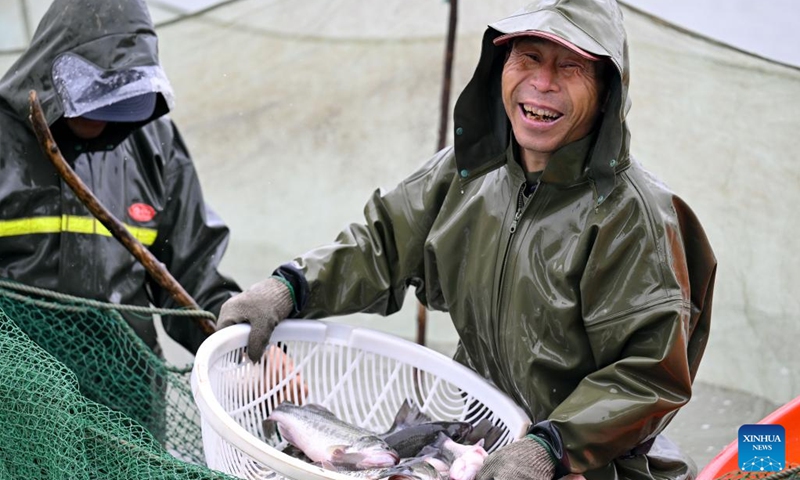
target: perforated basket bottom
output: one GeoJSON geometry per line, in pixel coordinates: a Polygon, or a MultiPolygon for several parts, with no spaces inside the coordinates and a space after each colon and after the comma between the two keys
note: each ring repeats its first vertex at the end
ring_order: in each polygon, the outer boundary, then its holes
{"type": "MultiPolygon", "coordinates": [[[[275,343],[259,363],[253,364],[245,357],[243,343],[218,350],[208,365],[207,374],[214,402],[218,403],[228,420],[240,427],[239,432],[211,427],[201,402],[199,402],[204,419],[203,432],[206,457],[210,467],[248,479],[273,478],[271,468],[287,475],[288,456],[277,451],[285,447],[275,438],[266,438],[261,425],[273,408],[285,401],[297,404],[315,403],[325,406],[342,420],[380,433],[388,429],[404,401],[409,400],[433,419],[465,421],[474,425],[485,418],[503,431],[502,436],[492,449],[505,445],[524,432],[528,422],[523,412],[506,397],[469,370],[445,357],[404,340],[379,334],[365,342],[357,342],[350,331],[336,326],[336,330],[347,341],[328,335],[322,340],[303,340],[302,331],[276,330],[275,343]],[[242,436],[250,436],[264,451],[244,453],[236,442],[242,436]],[[283,352],[291,359],[287,361],[283,352]]],[[[298,478],[348,478],[309,465],[298,478]]],[[[309,322],[318,327],[325,328],[324,322],[309,322]]],[[[352,329],[361,333],[365,329],[352,329]]],[[[297,324],[307,322],[283,322],[297,324]]]]}

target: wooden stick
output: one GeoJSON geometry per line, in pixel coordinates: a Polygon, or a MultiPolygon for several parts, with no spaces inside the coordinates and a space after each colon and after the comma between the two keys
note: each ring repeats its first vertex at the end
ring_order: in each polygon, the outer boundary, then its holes
{"type": "MultiPolygon", "coordinates": [[[[48,126],[34,89],[29,92],[30,114],[30,120],[41,147],[48,158],[61,176],[80,200],[97,219],[106,227],[113,236],[123,244],[145,268],[150,275],[163,287],[180,306],[200,310],[199,306],[167,270],[162,263],[129,232],[127,228],[106,209],[77,175],[64,159],[56,143],[48,126]]],[[[205,334],[209,335],[215,332],[215,326],[208,319],[200,317],[192,317],[205,334]]]]}

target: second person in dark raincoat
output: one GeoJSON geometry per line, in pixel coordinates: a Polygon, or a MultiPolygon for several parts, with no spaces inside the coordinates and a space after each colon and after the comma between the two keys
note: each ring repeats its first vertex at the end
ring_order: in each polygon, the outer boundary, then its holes
{"type": "MultiPolygon", "coordinates": [[[[36,90],[47,121],[65,159],[103,205],[133,233],[173,275],[202,308],[217,314],[222,303],[240,290],[237,284],[217,271],[228,242],[229,229],[205,202],[192,160],[175,124],[166,115],[174,105],[172,89],[158,59],[157,37],[144,1],[56,0],[42,19],[30,45],[0,81],[0,277],[84,298],[122,304],[173,308],[178,306],[162,288],[147,275],[143,266],[95,220],[45,157],[28,120],[28,91],[36,90]]],[[[187,318],[164,319],[167,333],[193,353],[207,336],[187,318]]],[[[151,348],[158,350],[154,323],[134,320],[131,325],[151,348]]]]}
{"type": "MultiPolygon", "coordinates": [[[[166,115],[174,105],[172,89],[159,62],[157,37],[145,3],[141,0],[55,0],[40,22],[29,47],[0,80],[0,278],[90,300],[142,307],[178,308],[171,296],[147,275],[144,267],[92,215],[61,178],[42,150],[29,122],[28,91],[36,90],[47,122],[66,161],[102,204],[144,244],[203,309],[217,314],[223,302],[241,289],[217,270],[230,235],[220,218],[206,205],[192,159],[174,123],[166,115]]],[[[125,315],[130,327],[114,325],[114,331],[125,333],[126,346],[148,345],[134,358],[112,358],[128,371],[84,372],[82,387],[101,383],[96,378],[110,379],[90,398],[126,412],[156,433],[163,428],[163,379],[150,369],[152,353],[161,354],[152,316],[125,315]]],[[[80,335],[56,340],[65,344],[62,351],[78,351],[69,358],[102,358],[103,354],[82,345],[119,346],[122,339],[109,334],[110,328],[80,328],[81,317],[42,320],[74,322],[80,335]]],[[[207,335],[188,317],[162,317],[166,333],[191,352],[195,352],[207,335]]],[[[131,356],[109,348],[109,355],[131,356]]],[[[109,357],[104,367],[111,370],[109,357]]]]}

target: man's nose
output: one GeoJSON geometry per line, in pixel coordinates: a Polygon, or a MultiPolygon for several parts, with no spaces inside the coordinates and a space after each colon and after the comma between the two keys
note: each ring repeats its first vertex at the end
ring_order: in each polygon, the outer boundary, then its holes
{"type": "Polygon", "coordinates": [[[532,72],[529,78],[530,84],[535,87],[538,92],[545,92],[554,91],[558,90],[558,74],[557,69],[554,65],[544,64],[532,72]]]}

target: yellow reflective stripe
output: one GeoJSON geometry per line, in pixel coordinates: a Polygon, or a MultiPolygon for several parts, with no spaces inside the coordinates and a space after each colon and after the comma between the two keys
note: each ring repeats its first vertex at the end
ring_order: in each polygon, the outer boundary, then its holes
{"type": "MultiPolygon", "coordinates": [[[[65,232],[80,234],[93,234],[105,236],[111,236],[109,230],[96,219],[92,217],[64,215],[60,217],[53,216],[47,217],[35,217],[12,220],[0,220],[0,237],[15,236],[33,234],[45,234],[65,232]]],[[[143,244],[149,246],[153,244],[157,237],[157,231],[151,228],[139,227],[124,224],[131,234],[143,244]]]]}
{"type": "Polygon", "coordinates": [[[14,220],[0,220],[0,237],[30,234],[56,233],[61,231],[61,217],[40,217],[38,218],[26,218],[14,220]]]}

